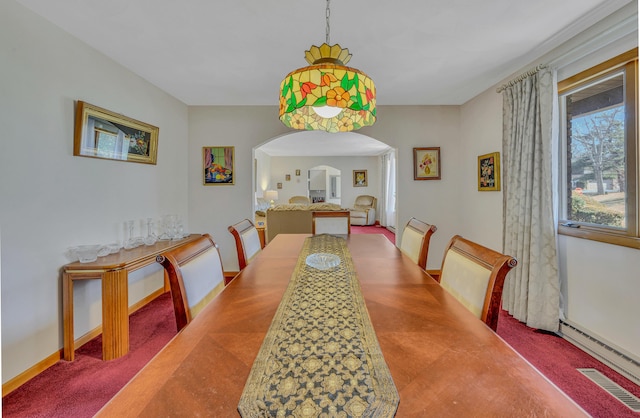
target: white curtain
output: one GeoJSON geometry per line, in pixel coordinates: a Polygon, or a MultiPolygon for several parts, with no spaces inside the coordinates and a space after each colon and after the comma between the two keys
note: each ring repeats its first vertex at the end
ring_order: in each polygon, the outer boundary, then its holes
{"type": "Polygon", "coordinates": [[[503,293],[503,306],[511,315],[531,327],[556,332],[559,326],[560,290],[558,270],[554,204],[553,147],[555,142],[557,111],[555,87],[555,72],[547,68],[540,68],[510,83],[503,90],[503,126],[504,252],[517,258],[519,265],[508,274],[503,293]]]}
{"type": "Polygon", "coordinates": [[[380,216],[381,225],[390,228],[395,228],[396,208],[396,182],[395,175],[396,171],[395,164],[395,151],[391,151],[382,156],[383,164],[383,175],[382,206],[380,216]]]}

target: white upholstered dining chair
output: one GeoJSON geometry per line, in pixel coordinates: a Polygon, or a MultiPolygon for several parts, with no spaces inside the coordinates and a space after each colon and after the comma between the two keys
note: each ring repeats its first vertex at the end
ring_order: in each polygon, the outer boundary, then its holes
{"type": "Polygon", "coordinates": [[[437,230],[436,226],[428,224],[422,221],[412,217],[406,225],[403,231],[400,247],[401,251],[410,258],[423,269],[426,269],[427,259],[431,235],[437,230]]]}
{"type": "Polygon", "coordinates": [[[504,282],[508,272],[518,264],[516,259],[485,247],[456,235],[450,241],[445,251],[439,280],[442,287],[457,299],[477,317],[487,324],[492,330],[496,332],[504,282]]]}
{"type": "Polygon", "coordinates": [[[217,246],[209,235],[206,234],[196,240],[185,245],[159,255],[156,259],[164,267],[170,286],[178,332],[185,327],[218,293],[224,282],[224,275],[221,257],[217,246]]]}
{"type": "Polygon", "coordinates": [[[245,219],[237,223],[228,227],[229,232],[232,234],[235,240],[239,267],[240,270],[244,269],[261,250],[262,246],[258,232],[253,223],[249,219],[245,219]]]}
{"type": "Polygon", "coordinates": [[[314,211],[312,214],[312,234],[350,234],[350,212],[348,211],[314,211]]]}

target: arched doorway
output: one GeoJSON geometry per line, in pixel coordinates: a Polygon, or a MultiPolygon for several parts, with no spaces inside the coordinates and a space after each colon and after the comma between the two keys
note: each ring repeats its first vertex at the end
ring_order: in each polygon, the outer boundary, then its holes
{"type": "Polygon", "coordinates": [[[378,213],[382,214],[381,225],[395,227],[396,223],[395,203],[396,199],[396,178],[395,149],[388,145],[374,138],[354,132],[332,134],[320,131],[299,131],[269,139],[253,149],[254,162],[253,166],[254,192],[256,198],[263,197],[265,190],[274,190],[278,192],[278,199],[275,203],[287,203],[289,196],[296,195],[312,195],[309,183],[309,169],[324,166],[337,170],[327,175],[324,200],[339,199],[341,207],[351,207],[359,194],[369,194],[378,197],[378,213]],[[354,184],[353,172],[367,171],[367,185],[354,184]]]}
{"type": "Polygon", "coordinates": [[[341,169],[327,165],[320,165],[309,168],[308,173],[308,196],[312,203],[326,202],[341,205],[341,169]]]}

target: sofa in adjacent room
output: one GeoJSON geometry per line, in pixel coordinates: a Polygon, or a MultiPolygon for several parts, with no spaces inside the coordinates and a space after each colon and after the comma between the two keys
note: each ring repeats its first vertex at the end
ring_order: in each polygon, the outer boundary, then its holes
{"type": "Polygon", "coordinates": [[[339,205],[330,203],[314,203],[312,204],[284,204],[276,205],[266,211],[266,243],[270,242],[278,233],[299,233],[312,234],[312,212],[317,211],[336,211],[343,210],[339,205]]]}

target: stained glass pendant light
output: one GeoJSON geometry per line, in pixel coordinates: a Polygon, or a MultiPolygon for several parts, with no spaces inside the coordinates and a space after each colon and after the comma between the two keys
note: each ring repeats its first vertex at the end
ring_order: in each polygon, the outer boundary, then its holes
{"type": "Polygon", "coordinates": [[[364,73],[357,69],[345,66],[352,57],[348,50],[341,48],[338,44],[330,45],[329,34],[330,0],[327,0],[326,13],[326,42],[319,47],[314,45],[305,54],[305,59],[311,65],[296,70],[288,74],[281,83],[279,113],[281,121],[288,127],[303,130],[323,130],[329,132],[346,132],[373,125],[376,119],[376,90],[373,81],[364,73]]]}

